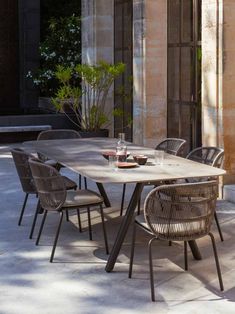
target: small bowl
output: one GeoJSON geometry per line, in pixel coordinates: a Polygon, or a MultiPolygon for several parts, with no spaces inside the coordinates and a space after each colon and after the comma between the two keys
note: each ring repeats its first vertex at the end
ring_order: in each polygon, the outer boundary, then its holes
{"type": "Polygon", "coordinates": [[[140,165],[145,165],[147,161],[148,157],[144,155],[136,155],[134,156],[133,157],[134,161],[138,163],[140,165]]]}

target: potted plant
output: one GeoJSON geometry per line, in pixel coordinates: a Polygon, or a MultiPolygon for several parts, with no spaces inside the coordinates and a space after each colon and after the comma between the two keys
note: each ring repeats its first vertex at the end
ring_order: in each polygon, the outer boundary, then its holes
{"type": "Polygon", "coordinates": [[[46,109],[55,111],[55,107],[51,103],[51,97],[54,96],[58,88],[58,82],[54,75],[57,65],[60,64],[66,67],[73,66],[81,61],[81,21],[80,17],[74,15],[58,18],[50,18],[48,28],[49,30],[45,38],[40,44],[39,50],[40,58],[40,66],[36,72],[28,71],[27,77],[33,80],[34,85],[39,88],[40,92],[39,106],[43,107],[46,109]]]}
{"type": "MultiPolygon", "coordinates": [[[[115,79],[125,71],[125,67],[124,63],[110,64],[104,61],[100,61],[95,65],[81,64],[77,64],[74,66],[64,66],[58,65],[54,76],[58,79],[60,85],[52,101],[57,110],[64,113],[82,132],[86,132],[86,136],[94,135],[94,132],[100,134],[100,130],[107,128],[111,123],[111,117],[123,115],[123,111],[119,109],[111,109],[106,107],[106,102],[108,94],[115,79]]],[[[132,123],[130,119],[128,123],[132,123]]]]}

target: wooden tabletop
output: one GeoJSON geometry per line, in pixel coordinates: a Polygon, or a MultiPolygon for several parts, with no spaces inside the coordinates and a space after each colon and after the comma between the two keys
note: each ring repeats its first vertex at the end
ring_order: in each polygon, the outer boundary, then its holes
{"type": "Polygon", "coordinates": [[[23,143],[26,147],[30,147],[51,159],[55,160],[67,167],[96,182],[105,183],[128,183],[147,182],[194,177],[215,176],[224,175],[226,172],[222,169],[217,168],[192,161],[187,159],[166,154],[162,165],[156,165],[154,162],[154,149],[138,146],[131,143],[127,143],[127,149],[131,154],[128,160],[131,160],[133,155],[143,154],[149,157],[146,165],[128,169],[115,169],[109,166],[108,161],[103,157],[102,152],[106,150],[116,150],[117,139],[109,138],[84,138],[82,139],[32,141],[23,143]]]}

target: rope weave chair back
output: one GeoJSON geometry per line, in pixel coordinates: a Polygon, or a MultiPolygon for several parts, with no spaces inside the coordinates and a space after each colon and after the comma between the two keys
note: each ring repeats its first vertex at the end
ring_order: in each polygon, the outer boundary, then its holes
{"type": "Polygon", "coordinates": [[[40,132],[40,133],[37,138],[37,140],[46,140],[63,139],[74,139],[81,138],[81,135],[77,131],[70,129],[56,129],[54,130],[47,130],[40,132]]]}
{"type": "MultiPolygon", "coordinates": [[[[40,132],[39,136],[38,134],[37,140],[44,140],[69,139],[76,139],[81,138],[81,135],[77,131],[70,129],[56,129],[54,130],[47,130],[40,132]]],[[[41,160],[46,161],[47,159],[45,156],[39,153],[38,152],[38,156],[41,160]]]]}
{"type": "Polygon", "coordinates": [[[223,157],[224,150],[220,148],[211,146],[207,146],[209,147],[199,147],[191,151],[186,157],[188,159],[205,164],[213,166],[215,166],[214,163],[219,155],[220,157],[217,162],[218,165],[219,163],[219,159],[220,161],[222,157],[221,165],[223,161],[223,157]]]}
{"type": "Polygon", "coordinates": [[[174,241],[187,241],[199,238],[209,233],[215,210],[217,195],[217,181],[207,181],[209,182],[186,184],[176,184],[160,186],[150,192],[145,201],[144,208],[144,213],[146,221],[152,233],[161,239],[174,241]]]}
{"type": "Polygon", "coordinates": [[[175,155],[179,155],[178,154],[186,143],[186,140],[177,138],[167,138],[158,144],[155,149],[158,150],[162,150],[169,154],[175,155]]]}
{"type": "Polygon", "coordinates": [[[212,165],[213,166],[219,168],[223,168],[224,164],[224,150],[222,150],[216,157],[213,162],[212,165]]]}
{"type": "Polygon", "coordinates": [[[25,193],[29,193],[34,194],[36,193],[36,189],[34,183],[33,177],[30,169],[29,162],[29,158],[34,157],[23,150],[19,148],[15,148],[11,150],[11,152],[15,165],[21,184],[22,188],[25,193]]]}
{"type": "Polygon", "coordinates": [[[29,162],[35,184],[42,208],[49,211],[52,210],[57,210],[57,211],[61,208],[65,201],[66,197],[66,189],[64,181],[59,172],[53,167],[45,164],[39,161],[34,159],[30,159],[29,162]]]}

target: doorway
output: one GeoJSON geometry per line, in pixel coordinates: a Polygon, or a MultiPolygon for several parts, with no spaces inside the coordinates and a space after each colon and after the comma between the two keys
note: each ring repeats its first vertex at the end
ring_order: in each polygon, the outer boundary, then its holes
{"type": "Polygon", "coordinates": [[[196,147],[201,146],[201,0],[168,0],[168,88],[168,122],[168,137],[178,137],[187,140],[187,151],[191,150],[196,147]]]}
{"type": "Polygon", "coordinates": [[[122,62],[126,65],[126,69],[124,73],[119,77],[115,80],[114,89],[114,105],[115,109],[119,109],[125,113],[123,116],[115,117],[114,122],[114,134],[117,138],[119,132],[124,132],[126,135],[126,140],[132,141],[132,127],[129,123],[133,116],[132,112],[133,108],[133,99],[132,95],[133,85],[132,79],[133,69],[132,62],[133,64],[133,38],[132,34],[133,24],[133,0],[115,0],[114,3],[114,63],[122,62]]]}
{"type": "Polygon", "coordinates": [[[4,0],[0,2],[0,38],[1,42],[0,47],[0,88],[1,92],[0,99],[0,115],[9,114],[15,114],[20,112],[19,93],[19,37],[18,14],[18,1],[14,0],[4,0]]]}

